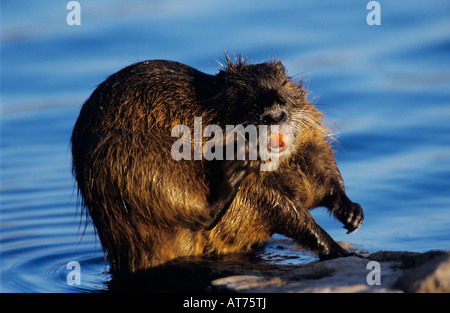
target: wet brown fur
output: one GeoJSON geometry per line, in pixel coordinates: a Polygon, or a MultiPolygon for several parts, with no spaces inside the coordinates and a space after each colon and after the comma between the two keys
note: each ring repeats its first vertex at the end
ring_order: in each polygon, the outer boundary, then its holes
{"type": "Polygon", "coordinates": [[[83,106],[72,135],[73,172],[77,181],[83,208],[87,208],[109,260],[112,272],[119,273],[141,271],[178,257],[250,251],[253,245],[263,243],[272,233],[281,233],[294,239],[325,258],[347,255],[315,222],[307,210],[324,205],[351,231],[359,227],[363,220],[361,207],[348,199],[329,142],[329,134],[320,111],[306,99],[307,93],[300,82],[294,82],[285,74],[283,65],[278,61],[267,62],[260,65],[251,65],[241,59],[234,63],[227,57],[227,65],[215,76],[205,74],[180,63],[165,61],[147,61],[132,65],[111,76],[97,88],[83,106]],[[228,163],[187,160],[174,161],[169,149],[178,138],[170,137],[173,126],[184,124],[193,129],[193,117],[202,117],[203,127],[213,123],[223,127],[227,124],[260,124],[265,109],[274,105],[287,107],[297,128],[297,134],[292,154],[280,159],[278,170],[266,172],[254,170],[254,164],[244,164],[227,171],[228,163]],[[222,203],[220,219],[208,227],[217,214],[210,206],[215,193],[220,195],[224,185],[236,190],[231,204],[222,203]],[[245,171],[244,178],[237,183],[233,172],[245,171]],[[258,99],[259,91],[265,93],[258,99]]]}

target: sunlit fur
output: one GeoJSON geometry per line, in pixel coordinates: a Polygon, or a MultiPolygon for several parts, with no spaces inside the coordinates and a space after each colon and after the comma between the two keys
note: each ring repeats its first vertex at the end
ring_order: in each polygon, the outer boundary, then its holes
{"type": "Polygon", "coordinates": [[[260,64],[250,64],[240,58],[232,62],[227,55],[226,65],[215,76],[205,74],[180,63],[165,61],[147,61],[132,65],[111,76],[97,88],[83,106],[72,135],[73,172],[77,182],[82,207],[87,209],[106,253],[113,273],[127,273],[141,271],[179,257],[249,251],[252,246],[262,244],[272,233],[280,233],[293,238],[301,244],[325,257],[335,257],[347,254],[314,220],[307,210],[319,206],[326,206],[350,231],[359,227],[363,220],[362,209],[345,196],[344,186],[329,143],[329,131],[325,125],[322,113],[306,99],[307,93],[301,81],[295,82],[288,77],[281,62],[276,60],[260,64]],[[278,125],[290,146],[288,152],[281,155],[279,167],[275,171],[261,172],[257,160],[237,171],[244,171],[249,166],[255,169],[247,174],[240,184],[233,184],[233,171],[219,171],[233,164],[188,160],[175,161],[171,155],[171,147],[178,138],[171,137],[171,129],[177,125],[186,125],[193,130],[194,117],[201,117],[203,126],[216,124],[225,129],[225,125],[261,125],[267,113],[285,110],[288,117],[278,125]],[[209,229],[212,213],[208,209],[215,194],[223,192],[216,184],[221,181],[237,192],[230,205],[225,205],[218,221],[209,229]]]}

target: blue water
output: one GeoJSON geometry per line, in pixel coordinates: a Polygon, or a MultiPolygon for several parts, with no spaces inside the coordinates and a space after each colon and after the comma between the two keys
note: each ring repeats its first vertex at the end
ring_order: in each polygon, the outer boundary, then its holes
{"type": "MultiPolygon", "coordinates": [[[[425,251],[450,248],[450,6],[449,0],[418,1],[381,1],[381,26],[370,26],[366,23],[367,1],[342,0],[314,1],[283,0],[277,1],[192,0],[188,1],[81,1],[81,26],[69,26],[66,22],[66,1],[1,1],[1,97],[0,292],[89,292],[107,289],[110,277],[101,246],[90,223],[86,228],[76,204],[76,192],[71,174],[70,135],[81,106],[98,84],[111,74],[131,63],[156,58],[177,60],[209,73],[217,72],[224,50],[243,53],[256,63],[276,57],[284,62],[291,77],[304,77],[311,92],[310,96],[330,118],[339,141],[336,157],[351,199],[362,204],[365,211],[365,222],[358,232],[346,235],[341,225],[320,208],[313,213],[318,222],[336,239],[370,251],[397,250],[425,251]],[[66,283],[68,261],[78,261],[81,265],[81,286],[71,286],[66,283]]],[[[288,239],[277,236],[270,241],[261,257],[271,263],[302,262],[304,254],[296,261],[288,239]]]]}

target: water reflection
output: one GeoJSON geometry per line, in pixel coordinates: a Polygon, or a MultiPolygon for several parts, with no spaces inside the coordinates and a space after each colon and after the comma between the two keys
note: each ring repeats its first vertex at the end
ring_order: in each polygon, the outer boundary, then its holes
{"type": "MultiPolygon", "coordinates": [[[[356,233],[347,236],[340,225],[320,209],[312,212],[319,224],[337,240],[350,242],[356,247],[374,251],[382,249],[422,251],[450,248],[450,101],[450,43],[448,34],[450,5],[446,0],[429,2],[416,1],[382,4],[382,24],[378,29],[365,25],[365,2],[361,5],[349,0],[336,2],[331,0],[317,2],[279,1],[240,2],[195,0],[186,5],[184,1],[90,1],[82,4],[82,26],[65,25],[65,2],[61,7],[48,0],[25,4],[16,1],[2,2],[1,53],[1,111],[0,134],[1,141],[0,184],[0,292],[96,292],[124,286],[111,279],[102,249],[91,224],[80,223],[80,212],[76,213],[76,193],[70,167],[70,135],[82,103],[107,76],[129,64],[146,59],[160,58],[177,60],[209,73],[215,73],[219,67],[214,58],[222,58],[222,50],[241,52],[257,63],[277,56],[285,62],[289,75],[306,78],[312,97],[330,117],[338,133],[337,159],[351,198],[363,205],[366,217],[363,227],[356,233]],[[81,262],[81,286],[68,286],[66,281],[68,261],[81,262]]],[[[316,258],[299,250],[290,239],[275,236],[253,255],[223,262],[229,266],[253,267],[256,271],[273,266],[295,266],[316,258]]],[[[214,269],[197,260],[192,270],[215,276],[214,269]]]]}

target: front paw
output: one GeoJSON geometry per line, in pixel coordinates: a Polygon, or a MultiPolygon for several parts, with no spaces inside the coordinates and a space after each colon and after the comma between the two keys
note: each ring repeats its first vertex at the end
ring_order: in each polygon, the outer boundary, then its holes
{"type": "Polygon", "coordinates": [[[360,228],[360,227],[364,221],[364,215],[362,207],[357,203],[352,202],[349,200],[341,204],[338,209],[334,211],[335,215],[344,225],[343,227],[348,230],[347,233],[348,234],[360,228]]]}
{"type": "Polygon", "coordinates": [[[329,250],[323,251],[318,253],[319,259],[319,260],[323,261],[341,257],[345,257],[355,255],[351,252],[346,251],[343,247],[340,246],[340,245],[333,241],[333,243],[330,248],[329,250]]]}
{"type": "Polygon", "coordinates": [[[246,160],[225,160],[223,161],[219,161],[216,176],[217,179],[212,182],[212,194],[210,200],[210,204],[208,208],[211,222],[205,227],[206,231],[212,229],[219,221],[228,209],[237,193],[240,185],[245,178],[251,173],[256,170],[250,165],[250,161],[246,160]]]}

